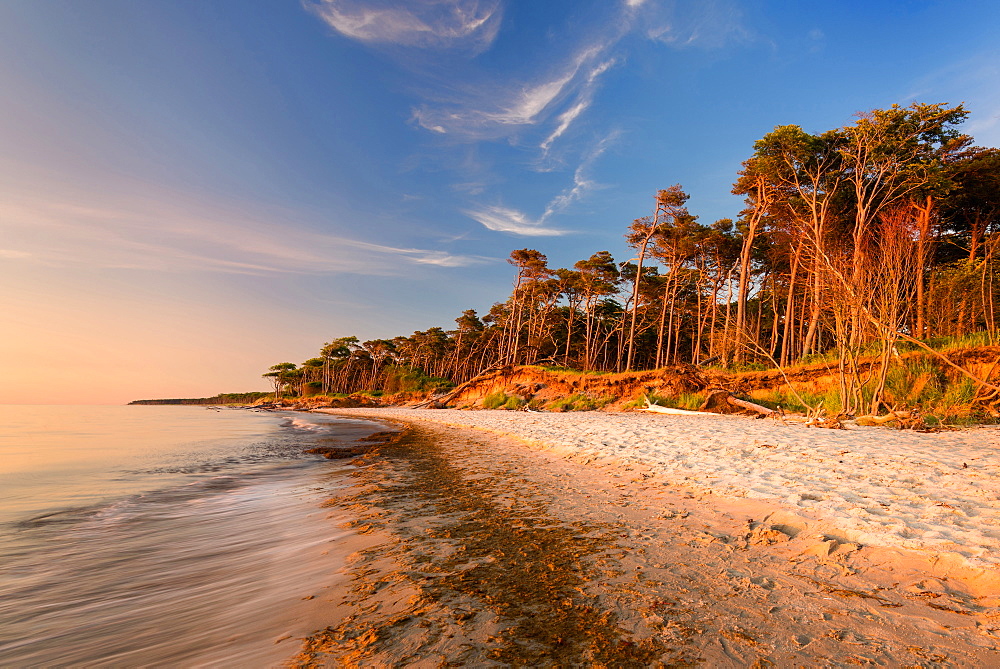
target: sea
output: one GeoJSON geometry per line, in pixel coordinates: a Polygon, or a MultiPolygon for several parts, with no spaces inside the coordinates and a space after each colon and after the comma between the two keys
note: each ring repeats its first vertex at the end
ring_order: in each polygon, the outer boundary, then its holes
{"type": "Polygon", "coordinates": [[[322,414],[179,406],[0,406],[0,666],[166,666],[263,667],[279,665],[295,654],[314,616],[324,587],[343,577],[344,554],[338,551],[348,532],[322,503],[349,487],[353,465],[302,452],[314,446],[346,444],[385,427],[375,423],[322,414]]]}

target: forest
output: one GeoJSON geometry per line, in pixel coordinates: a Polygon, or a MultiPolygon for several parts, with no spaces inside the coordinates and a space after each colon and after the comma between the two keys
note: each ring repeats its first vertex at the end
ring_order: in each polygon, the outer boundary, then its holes
{"type": "Polygon", "coordinates": [[[266,371],[277,393],[305,395],[443,387],[462,383],[490,368],[509,365],[546,364],[593,372],[648,370],[681,363],[732,370],[782,368],[818,359],[830,360],[839,372],[840,409],[846,413],[879,409],[891,359],[902,350],[926,349],[945,338],[995,344],[998,313],[998,246],[1000,242],[1000,149],[979,147],[959,129],[969,113],[960,105],[914,103],[858,114],[853,124],[813,135],[794,125],[779,126],[758,140],[736,176],[732,191],[745,199],[737,218],[704,223],[687,209],[688,194],[677,184],[654,193],[649,213],[622,227],[632,256],[624,262],[601,250],[567,268],[551,268],[543,251],[526,248],[511,252],[513,283],[509,297],[483,313],[465,309],[451,327],[434,327],[405,336],[364,341],[348,335],[323,344],[317,356],[300,364],[280,363],[266,371]],[[860,360],[881,359],[881,372],[873,377],[859,373],[860,360]]]}

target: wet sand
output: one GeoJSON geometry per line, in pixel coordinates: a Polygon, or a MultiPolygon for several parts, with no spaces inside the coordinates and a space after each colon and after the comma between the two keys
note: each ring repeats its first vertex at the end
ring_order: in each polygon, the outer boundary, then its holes
{"type": "Polygon", "coordinates": [[[881,664],[896,666],[995,666],[1000,663],[1000,602],[992,570],[977,570],[920,552],[860,545],[820,532],[761,500],[721,497],[665,481],[656,470],[628,463],[584,464],[510,438],[473,429],[413,420],[403,439],[361,456],[350,494],[328,502],[336,517],[353,516],[349,564],[336,587],[322,592],[325,626],[307,639],[294,663],[301,666],[562,665],[651,666],[660,665],[759,666],[881,664]]]}

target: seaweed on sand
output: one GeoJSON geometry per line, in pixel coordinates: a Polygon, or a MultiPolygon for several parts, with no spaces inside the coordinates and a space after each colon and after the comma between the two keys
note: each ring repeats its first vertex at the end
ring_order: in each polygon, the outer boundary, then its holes
{"type": "Polygon", "coordinates": [[[567,523],[549,514],[542,496],[529,494],[494,471],[478,471],[452,463],[433,437],[415,429],[397,442],[385,445],[365,458],[370,465],[357,472],[364,486],[346,502],[356,511],[368,510],[357,526],[388,533],[394,539],[370,550],[355,570],[355,613],[309,637],[297,661],[302,667],[330,661],[342,664],[366,664],[376,658],[402,664],[435,657],[441,663],[540,666],[586,665],[613,667],[644,667],[668,662],[676,666],[689,665],[698,659],[690,648],[668,648],[656,637],[637,638],[619,624],[618,616],[587,591],[591,583],[610,574],[603,567],[614,544],[613,528],[590,523],[567,523]],[[409,592],[405,608],[378,605],[371,597],[388,586],[402,599],[409,592]],[[369,568],[385,557],[395,561],[396,570],[369,568]]]}

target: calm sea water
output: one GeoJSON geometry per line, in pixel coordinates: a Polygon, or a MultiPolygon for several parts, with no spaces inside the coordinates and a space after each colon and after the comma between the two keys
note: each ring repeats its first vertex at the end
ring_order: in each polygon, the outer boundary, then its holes
{"type": "Polygon", "coordinates": [[[372,423],[316,414],[267,413],[171,406],[85,407],[58,406],[0,406],[0,666],[105,665],[270,666],[298,651],[297,640],[275,641],[311,632],[309,602],[342,566],[335,547],[344,533],[319,505],[348,485],[349,466],[302,453],[308,447],[348,442],[382,428],[372,423]]]}

